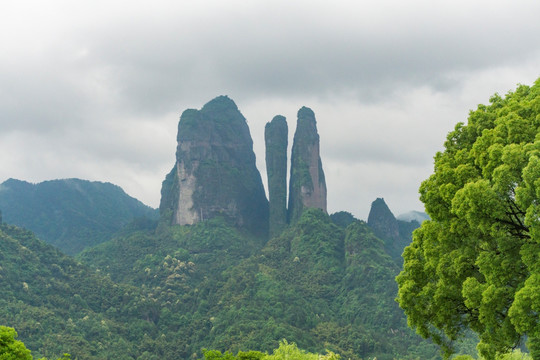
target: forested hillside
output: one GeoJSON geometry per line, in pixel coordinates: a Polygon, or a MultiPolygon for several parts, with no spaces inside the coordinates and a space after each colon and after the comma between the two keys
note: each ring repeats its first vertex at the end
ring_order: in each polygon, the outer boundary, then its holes
{"type": "Polygon", "coordinates": [[[0,208],[5,222],[32,230],[41,239],[57,247],[67,254],[77,254],[85,248],[93,246],[110,239],[112,235],[134,219],[143,218],[157,219],[158,215],[157,210],[151,208],[126,194],[120,187],[109,183],[93,182],[77,179],[52,180],[34,184],[14,179],[10,179],[0,184],[0,208]]]}
{"type": "Polygon", "coordinates": [[[135,287],[115,283],[108,277],[91,270],[38,239],[31,232],[5,224],[0,227],[0,323],[15,327],[21,338],[36,356],[46,356],[51,358],[69,351],[79,359],[92,359],[105,358],[130,359],[140,354],[138,343],[143,341],[144,333],[153,327],[139,315],[144,313],[143,291],[135,287]]]}
{"type": "Polygon", "coordinates": [[[399,269],[384,250],[383,242],[374,236],[365,222],[355,220],[345,229],[336,225],[321,210],[313,209],[305,212],[297,224],[263,246],[260,240],[229,225],[225,220],[218,218],[191,226],[161,226],[156,229],[130,230],[110,241],[83,252],[76,261],[37,239],[28,231],[4,224],[1,229],[1,291],[0,322],[15,328],[33,354],[53,357],[68,352],[78,359],[126,358],[153,359],[182,359],[202,356],[201,348],[235,351],[248,350],[272,351],[284,338],[311,352],[323,352],[328,349],[353,359],[377,356],[378,359],[437,357],[437,348],[421,340],[406,327],[405,319],[394,301],[396,287],[393,280],[399,269]]]}
{"type": "Polygon", "coordinates": [[[83,252],[79,257],[81,261],[109,274],[113,280],[146,289],[152,296],[155,310],[150,319],[162,335],[153,353],[161,353],[160,347],[167,349],[171,359],[188,357],[204,348],[236,351],[250,349],[270,351],[284,338],[297,343],[303,349],[319,352],[327,348],[353,359],[375,356],[379,359],[437,357],[436,347],[422,341],[407,328],[404,316],[394,301],[397,291],[394,278],[400,269],[384,250],[384,243],[373,235],[366,223],[355,219],[346,229],[336,226],[320,209],[310,209],[304,213],[299,222],[261,248],[260,241],[231,227],[223,220],[218,218],[191,226],[158,227],[156,234],[141,232],[118,238],[83,252]]]}

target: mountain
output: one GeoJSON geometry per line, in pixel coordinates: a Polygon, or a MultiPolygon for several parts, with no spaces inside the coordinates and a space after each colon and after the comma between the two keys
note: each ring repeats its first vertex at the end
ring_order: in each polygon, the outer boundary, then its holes
{"type": "Polygon", "coordinates": [[[347,213],[326,214],[326,186],[319,151],[319,137],[313,111],[307,107],[300,108],[293,146],[288,210],[292,217],[287,225],[285,216],[287,143],[287,124],[284,117],[277,116],[264,128],[270,199],[270,216],[266,218],[272,235],[267,242],[248,224],[261,224],[262,218],[256,213],[246,213],[239,204],[247,200],[265,207],[262,196],[240,197],[259,187],[248,189],[243,182],[253,174],[251,184],[259,184],[258,172],[252,171],[251,138],[245,129],[246,123],[232,100],[219,96],[199,110],[185,110],[179,123],[176,165],[163,183],[160,211],[162,224],[154,232],[124,234],[81,253],[78,260],[110,276],[112,280],[147,290],[155,298],[156,309],[151,319],[164,339],[154,346],[154,353],[162,353],[164,348],[182,358],[197,357],[201,348],[236,351],[250,349],[268,351],[276,347],[280,339],[285,338],[310,351],[332,350],[352,359],[371,357],[386,359],[413,357],[436,358],[436,349],[415,335],[407,328],[404,316],[394,300],[398,292],[394,279],[400,270],[392,243],[387,247],[370,226],[383,235],[390,233],[401,247],[400,226],[383,200],[379,211],[378,201],[370,218],[371,226],[347,213]],[[197,197],[197,191],[205,194],[204,198],[197,197]],[[198,172],[203,165],[206,172],[198,172]]]}
{"type": "Polygon", "coordinates": [[[167,176],[162,185],[160,211],[162,220],[169,224],[190,225],[219,216],[224,216],[233,224],[265,237],[268,232],[268,205],[260,174],[256,166],[252,140],[246,120],[231,99],[225,96],[220,96],[207,103],[201,110],[188,109],[182,113],[178,127],[176,162],[172,170],[167,176]]]}
{"type": "MultiPolygon", "coordinates": [[[[380,360],[438,358],[436,346],[416,336],[407,326],[405,317],[395,301],[397,289],[394,279],[400,268],[400,255],[416,222],[397,221],[382,199],[374,201],[367,224],[344,211],[329,216],[326,212],[326,186],[319,151],[319,138],[313,111],[305,106],[300,109],[292,148],[288,211],[289,219],[285,222],[287,124],[283,117],[276,117],[265,130],[270,190],[270,207],[263,190],[252,148],[252,143],[246,121],[232,100],[222,95],[204,105],[202,110],[184,110],[179,122],[176,163],[163,182],[159,224],[136,221],[116,232],[109,240],[85,249],[74,260],[38,240],[29,232],[3,224],[0,239],[0,275],[10,281],[0,283],[0,289],[6,293],[5,302],[0,304],[0,323],[15,327],[23,341],[39,354],[67,352],[80,359],[200,359],[204,348],[235,352],[245,350],[272,351],[284,338],[311,352],[333,351],[349,359],[376,358],[380,360]]],[[[96,216],[96,228],[100,229],[106,221],[96,216]]]]}
{"type": "Polygon", "coordinates": [[[10,179],[0,184],[0,206],[3,216],[3,221],[15,225],[27,228],[35,232],[39,238],[57,247],[67,254],[76,254],[88,247],[93,246],[109,239],[112,235],[134,219],[146,217],[152,219],[157,217],[156,211],[128,195],[119,187],[109,183],[97,182],[75,179],[52,180],[34,184],[14,179],[10,179]]]}
{"type": "Polygon", "coordinates": [[[399,220],[409,222],[414,221],[418,221],[416,222],[421,223],[425,220],[429,220],[429,216],[424,212],[416,211],[413,210],[406,213],[401,214],[396,217],[399,220]]]}

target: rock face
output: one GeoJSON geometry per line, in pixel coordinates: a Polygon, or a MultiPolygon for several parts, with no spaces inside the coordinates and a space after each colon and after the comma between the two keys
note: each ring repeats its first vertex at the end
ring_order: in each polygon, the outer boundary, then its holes
{"type": "Polygon", "coordinates": [[[188,109],[182,113],[178,127],[176,164],[163,182],[161,194],[160,213],[162,221],[182,225],[193,224],[218,216],[223,216],[236,226],[245,228],[258,235],[266,235],[268,230],[268,205],[260,174],[256,167],[252,140],[246,120],[232,100],[225,96],[220,96],[209,102],[200,110],[188,109]]]}
{"type": "Polygon", "coordinates": [[[279,115],[274,117],[272,121],[266,124],[265,129],[266,164],[268,180],[269,204],[269,231],[270,237],[279,235],[287,225],[287,203],[287,157],[288,135],[288,127],[285,117],[279,115]]]}
{"type": "Polygon", "coordinates": [[[306,107],[302,107],[298,112],[298,120],[293,143],[291,161],[291,169],[289,193],[288,216],[289,223],[295,223],[300,217],[305,208],[318,208],[327,211],[327,191],[325,182],[325,178],[320,157],[319,137],[316,126],[316,122],[314,114],[312,110],[306,107]]]}

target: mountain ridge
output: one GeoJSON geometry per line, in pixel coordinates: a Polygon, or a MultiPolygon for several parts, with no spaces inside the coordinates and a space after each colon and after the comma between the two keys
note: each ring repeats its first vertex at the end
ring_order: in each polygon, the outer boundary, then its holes
{"type": "Polygon", "coordinates": [[[86,248],[107,240],[116,232],[136,218],[157,219],[156,210],[145,205],[141,202],[125,193],[121,187],[107,182],[91,181],[74,178],[43,181],[35,184],[15,179],[8,179],[0,185],[0,209],[3,215],[3,221],[33,230],[39,237],[63,250],[67,254],[75,254],[86,248]]]}

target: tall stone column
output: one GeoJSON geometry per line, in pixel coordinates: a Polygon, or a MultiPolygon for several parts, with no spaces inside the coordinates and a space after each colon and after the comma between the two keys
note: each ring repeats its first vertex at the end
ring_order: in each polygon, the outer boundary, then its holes
{"type": "Polygon", "coordinates": [[[327,192],[325,180],[320,154],[319,136],[317,130],[315,116],[313,111],[306,107],[302,107],[298,112],[298,120],[293,142],[291,161],[291,169],[289,195],[288,216],[289,223],[295,223],[300,217],[305,208],[319,208],[326,212],[327,210],[327,192]]]}
{"type": "Polygon", "coordinates": [[[287,210],[286,206],[287,196],[287,158],[288,136],[288,127],[285,117],[278,115],[273,118],[272,121],[267,123],[265,127],[266,168],[267,169],[269,200],[269,231],[270,237],[278,236],[287,225],[287,210]]]}

